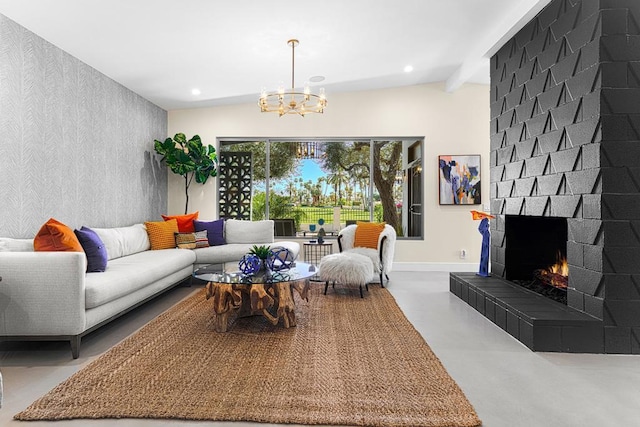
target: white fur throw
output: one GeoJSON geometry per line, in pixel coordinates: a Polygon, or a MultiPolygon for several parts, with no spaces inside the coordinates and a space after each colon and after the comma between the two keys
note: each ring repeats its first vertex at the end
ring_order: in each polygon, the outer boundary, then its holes
{"type": "MultiPolygon", "coordinates": [[[[395,246],[397,236],[394,228],[388,224],[386,224],[384,229],[379,236],[379,242],[386,236],[386,240],[383,249],[382,257],[383,271],[386,274],[392,271],[393,261],[395,246]]],[[[342,229],[339,234],[342,236],[342,251],[350,251],[354,249],[355,234],[357,225],[350,225],[342,229]]],[[[367,253],[366,248],[358,248],[358,251],[365,249],[362,253],[365,253],[373,259],[379,259],[374,265],[378,273],[380,268],[379,255],[376,250],[372,249],[370,250],[376,252],[375,256],[371,256],[371,252],[367,253]]]]}
{"type": "Polygon", "coordinates": [[[321,280],[331,282],[346,284],[365,285],[374,279],[374,271],[373,264],[370,258],[361,254],[351,253],[338,253],[325,256],[321,260],[319,267],[319,275],[321,280]]]}

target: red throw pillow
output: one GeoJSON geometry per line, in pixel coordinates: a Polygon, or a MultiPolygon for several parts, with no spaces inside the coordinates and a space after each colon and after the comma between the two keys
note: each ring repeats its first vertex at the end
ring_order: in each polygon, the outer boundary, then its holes
{"type": "Polygon", "coordinates": [[[192,233],[195,231],[193,221],[198,219],[199,211],[190,214],[182,215],[175,215],[171,216],[167,215],[162,215],[162,218],[166,221],[173,219],[177,221],[179,233],[192,233]]]}
{"type": "Polygon", "coordinates": [[[83,252],[83,249],[77,237],[71,228],[51,217],[40,229],[34,239],[34,251],[68,251],[83,252]]]}

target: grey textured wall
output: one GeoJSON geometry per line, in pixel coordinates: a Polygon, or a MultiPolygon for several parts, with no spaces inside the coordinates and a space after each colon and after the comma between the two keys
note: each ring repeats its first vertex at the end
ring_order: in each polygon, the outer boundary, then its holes
{"type": "Polygon", "coordinates": [[[152,219],[157,221],[167,208],[167,171],[153,152],[153,140],[166,138],[168,113],[4,16],[0,16],[0,237],[32,237],[50,216],[76,228],[83,225],[99,227],[123,226],[152,219]]]}

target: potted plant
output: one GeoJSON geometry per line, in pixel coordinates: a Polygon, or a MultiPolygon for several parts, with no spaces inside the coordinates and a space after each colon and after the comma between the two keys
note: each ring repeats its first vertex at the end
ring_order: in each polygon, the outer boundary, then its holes
{"type": "Polygon", "coordinates": [[[217,176],[217,165],[218,161],[215,148],[212,145],[204,146],[199,135],[195,135],[188,141],[183,133],[178,133],[172,138],[168,138],[163,142],[158,140],[154,140],[154,148],[157,153],[163,156],[161,160],[167,164],[173,173],[183,176],[185,181],[185,214],[188,214],[189,192],[189,187],[195,177],[196,182],[205,184],[209,177],[217,176]]]}
{"type": "Polygon", "coordinates": [[[253,246],[248,253],[258,257],[261,261],[262,265],[261,269],[265,269],[267,265],[266,262],[272,252],[270,246],[266,245],[253,245],[253,246]]]}

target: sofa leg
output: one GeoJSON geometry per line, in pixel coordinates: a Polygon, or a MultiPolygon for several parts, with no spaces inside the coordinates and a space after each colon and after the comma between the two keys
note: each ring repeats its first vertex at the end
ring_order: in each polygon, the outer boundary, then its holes
{"type": "Polygon", "coordinates": [[[81,341],[81,337],[80,335],[76,335],[71,337],[70,342],[71,350],[73,359],[77,359],[79,356],[79,350],[81,341]]]}

